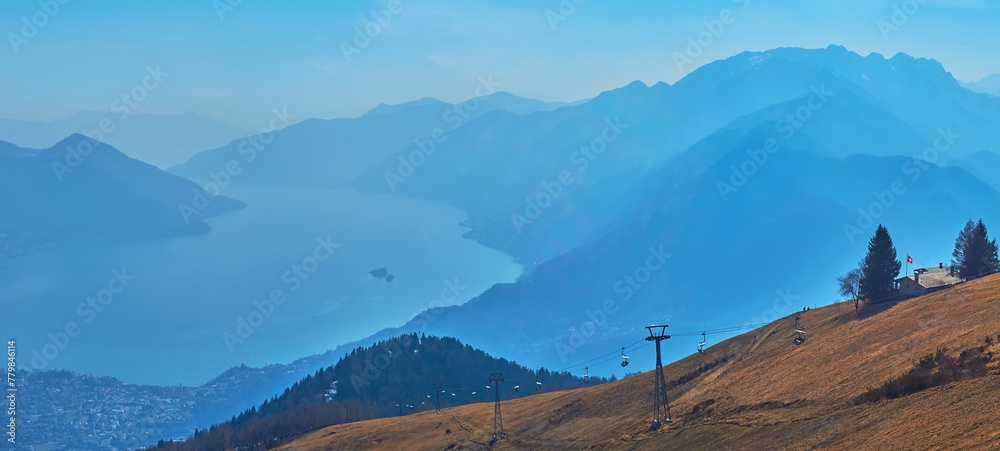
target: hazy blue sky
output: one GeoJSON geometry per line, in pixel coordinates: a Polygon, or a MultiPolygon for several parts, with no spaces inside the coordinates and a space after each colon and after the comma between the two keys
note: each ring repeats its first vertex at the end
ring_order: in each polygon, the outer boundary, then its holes
{"type": "Polygon", "coordinates": [[[724,9],[731,9],[734,18],[694,62],[697,66],[744,51],[789,46],[815,48],[837,43],[864,55],[874,51],[890,56],[898,52],[937,59],[960,80],[975,80],[1000,71],[1000,2],[981,0],[872,0],[816,1],[784,0],[584,1],[553,27],[549,15],[575,0],[466,0],[462,1],[402,0],[387,26],[347,62],[340,44],[353,44],[355,28],[388,5],[387,1],[280,1],[246,0],[220,18],[215,7],[240,0],[106,1],[69,0],[49,19],[37,0],[10,0],[0,3],[0,29],[8,41],[0,46],[0,117],[49,121],[83,110],[109,110],[113,101],[143,81],[147,66],[158,66],[170,75],[138,105],[138,112],[162,113],[197,112],[247,127],[259,128],[269,121],[272,109],[285,107],[299,118],[354,116],[381,102],[394,103],[430,96],[456,102],[473,94],[479,77],[491,75],[504,91],[549,100],[576,100],[635,81],[672,83],[683,76],[670,57],[704,29],[703,21],[717,18],[724,9]],[[887,39],[879,29],[879,19],[892,24],[893,5],[919,5],[887,39]],[[37,15],[48,22],[14,51],[11,32],[22,36],[23,18],[37,15]]]}

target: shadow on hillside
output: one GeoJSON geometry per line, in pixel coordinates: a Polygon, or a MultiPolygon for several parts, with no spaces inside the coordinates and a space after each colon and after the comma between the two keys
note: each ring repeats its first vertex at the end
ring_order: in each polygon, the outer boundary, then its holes
{"type": "Polygon", "coordinates": [[[901,302],[912,298],[912,296],[903,296],[872,302],[868,302],[863,304],[856,314],[857,319],[866,319],[886,311],[901,302]]]}

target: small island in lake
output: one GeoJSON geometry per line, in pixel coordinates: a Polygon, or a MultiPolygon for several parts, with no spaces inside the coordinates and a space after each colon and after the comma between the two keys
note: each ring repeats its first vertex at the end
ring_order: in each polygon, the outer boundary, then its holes
{"type": "Polygon", "coordinates": [[[380,268],[376,268],[369,272],[374,277],[379,279],[383,279],[387,282],[392,282],[395,278],[395,276],[389,273],[386,267],[382,267],[380,268]]]}

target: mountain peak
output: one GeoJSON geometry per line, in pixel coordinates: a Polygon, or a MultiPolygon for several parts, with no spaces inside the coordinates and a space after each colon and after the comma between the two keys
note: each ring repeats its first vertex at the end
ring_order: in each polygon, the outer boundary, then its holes
{"type": "Polygon", "coordinates": [[[1000,97],[1000,74],[992,74],[983,78],[977,82],[966,83],[962,83],[963,86],[975,92],[989,94],[1000,97]]]}
{"type": "Polygon", "coordinates": [[[446,103],[434,97],[424,97],[417,100],[404,102],[397,104],[393,104],[381,103],[364,113],[362,116],[368,116],[389,113],[416,106],[424,106],[440,104],[442,105],[446,103]]]}
{"type": "Polygon", "coordinates": [[[976,83],[995,83],[1000,84],[1000,74],[992,74],[983,78],[978,82],[976,83]]]}
{"type": "Polygon", "coordinates": [[[788,73],[798,71],[825,71],[829,74],[845,78],[860,84],[868,84],[877,79],[882,79],[881,83],[910,83],[920,79],[936,83],[942,88],[949,89],[956,83],[940,62],[933,59],[917,58],[905,53],[897,53],[889,59],[878,53],[873,52],[864,57],[840,45],[830,45],[825,48],[809,49],[794,47],[783,47],[765,51],[746,51],[726,59],[707,64],[695,70],[683,79],[700,80],[705,83],[709,78],[719,83],[736,73],[765,70],[779,78],[788,73]]]}
{"type": "Polygon", "coordinates": [[[105,144],[81,133],[80,133],[73,133],[56,143],[52,148],[62,149],[68,146],[73,147],[77,146],[84,141],[88,141],[95,147],[105,144]]]}
{"type": "Polygon", "coordinates": [[[913,61],[917,60],[917,59],[905,53],[901,52],[895,54],[891,59],[890,57],[890,61],[913,61]]]}
{"type": "Polygon", "coordinates": [[[624,87],[624,88],[631,89],[645,89],[649,87],[649,86],[642,82],[643,81],[635,80],[624,87]]]}
{"type": "Polygon", "coordinates": [[[513,94],[509,92],[505,91],[498,91],[493,93],[482,96],[482,98],[487,99],[492,98],[521,99],[527,99],[527,98],[513,94]]]}

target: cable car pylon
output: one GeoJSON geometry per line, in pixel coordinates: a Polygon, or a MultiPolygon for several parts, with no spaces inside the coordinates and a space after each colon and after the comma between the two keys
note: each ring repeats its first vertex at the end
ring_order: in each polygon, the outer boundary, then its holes
{"type": "Polygon", "coordinates": [[[435,412],[440,412],[440,395],[442,394],[443,388],[442,383],[433,383],[433,388],[435,391],[435,412]]]}
{"type": "Polygon", "coordinates": [[[656,365],[654,379],[654,413],[651,425],[651,430],[656,430],[660,427],[662,423],[672,423],[669,406],[669,402],[665,380],[662,367],[661,350],[661,341],[671,338],[664,333],[668,325],[658,325],[656,326],[647,326],[650,336],[645,338],[646,341],[654,341],[656,345],[656,365]]]}
{"type": "Polygon", "coordinates": [[[492,439],[495,443],[498,439],[502,439],[506,437],[503,428],[502,416],[500,402],[500,398],[499,383],[504,381],[503,374],[501,373],[491,373],[489,380],[494,387],[495,395],[494,426],[493,437],[492,439]]]}

